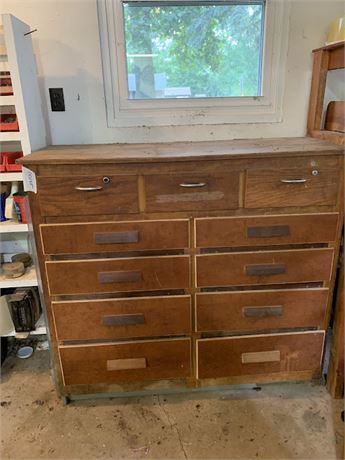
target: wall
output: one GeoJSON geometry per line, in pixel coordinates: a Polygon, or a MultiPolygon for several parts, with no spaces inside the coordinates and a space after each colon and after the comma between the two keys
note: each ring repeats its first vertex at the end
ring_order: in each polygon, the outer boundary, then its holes
{"type": "Polygon", "coordinates": [[[279,123],[267,123],[173,127],[137,128],[107,128],[97,18],[96,0],[1,0],[1,13],[11,13],[38,30],[32,36],[37,59],[41,90],[48,120],[51,142],[55,144],[131,142],[140,142],[196,140],[292,136],[305,136],[312,61],[311,50],[324,44],[328,27],[332,20],[344,14],[342,0],[293,0],[290,18],[290,34],[288,50],[286,82],[283,111],[283,121],[279,123]],[[64,87],[66,112],[50,112],[47,97],[49,87],[64,87]]]}

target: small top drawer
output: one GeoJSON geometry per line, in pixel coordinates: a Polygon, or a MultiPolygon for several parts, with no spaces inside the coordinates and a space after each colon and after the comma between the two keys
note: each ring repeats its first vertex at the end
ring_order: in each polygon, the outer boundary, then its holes
{"type": "Polygon", "coordinates": [[[222,174],[216,173],[209,175],[204,173],[198,174],[193,173],[191,174],[151,175],[145,176],[146,204],[146,211],[151,212],[182,211],[188,211],[230,209],[235,209],[239,207],[239,172],[227,172],[222,174]]]}
{"type": "Polygon", "coordinates": [[[145,221],[119,222],[85,223],[61,224],[44,224],[40,226],[42,238],[43,248],[45,254],[62,254],[95,253],[149,250],[176,249],[182,249],[189,246],[189,220],[179,220],[145,221]]]}
{"type": "Polygon", "coordinates": [[[38,188],[41,213],[44,216],[92,215],[107,214],[135,213],[139,211],[138,204],[138,199],[137,176],[90,176],[44,177],[38,177],[38,188]]]}
{"type": "Polygon", "coordinates": [[[247,171],[246,189],[245,198],[245,208],[279,207],[335,205],[337,201],[339,176],[339,167],[337,161],[331,158],[329,159],[321,158],[315,167],[309,165],[299,168],[295,168],[290,165],[294,162],[284,163],[282,167],[278,169],[253,169],[247,171]]]}

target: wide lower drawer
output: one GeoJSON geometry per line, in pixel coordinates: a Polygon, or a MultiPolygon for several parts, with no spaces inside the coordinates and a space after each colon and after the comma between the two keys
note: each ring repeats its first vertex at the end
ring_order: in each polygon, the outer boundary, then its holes
{"type": "Polygon", "coordinates": [[[224,293],[202,293],[196,294],[196,317],[198,331],[258,331],[268,329],[307,327],[321,328],[324,320],[328,296],[328,289],[317,288],[315,289],[302,289],[234,292],[224,293]]]}
{"type": "Polygon", "coordinates": [[[197,341],[197,366],[198,378],[211,378],[267,374],[274,373],[300,371],[317,371],[320,367],[322,357],[324,338],[324,331],[310,332],[233,337],[229,338],[203,339],[197,341]]]}
{"type": "Polygon", "coordinates": [[[161,221],[147,221],[115,222],[71,224],[44,224],[40,226],[44,253],[47,254],[53,254],[96,253],[129,251],[169,249],[177,249],[189,247],[189,220],[163,220],[161,221]]]}
{"type": "Polygon", "coordinates": [[[196,257],[197,276],[197,287],[210,287],[244,285],[263,285],[270,284],[316,282],[328,281],[330,279],[333,259],[333,249],[323,249],[293,250],[219,254],[205,255],[200,255],[196,257]]]}
{"type": "Polygon", "coordinates": [[[323,158],[321,157],[307,164],[303,167],[294,167],[292,159],[281,163],[281,167],[276,169],[251,169],[247,171],[245,198],[245,208],[251,208],[308,206],[335,205],[337,201],[339,182],[339,174],[340,168],[337,158],[323,158]]]}
{"type": "Polygon", "coordinates": [[[239,207],[239,172],[224,172],[226,173],[198,174],[194,173],[190,174],[150,175],[145,176],[146,212],[188,211],[230,209],[235,209],[239,207]]]}
{"type": "Polygon", "coordinates": [[[64,341],[73,340],[99,340],[136,337],[183,335],[191,332],[191,317],[190,296],[168,296],[98,300],[52,302],[52,308],[58,340],[64,341]]]}
{"type": "Polygon", "coordinates": [[[181,289],[189,287],[189,267],[190,263],[189,256],[163,256],[159,257],[124,258],[120,259],[104,259],[73,261],[52,261],[46,262],[46,270],[50,295],[56,295],[106,293],[129,291],[145,291],[171,289],[181,289]]]}
{"type": "Polygon", "coordinates": [[[38,187],[40,208],[42,216],[55,216],[113,214],[132,213],[139,212],[138,199],[137,176],[67,176],[65,177],[38,177],[38,187]]]}
{"type": "Polygon", "coordinates": [[[266,216],[240,217],[200,218],[195,220],[196,247],[204,248],[211,247],[230,247],[261,246],[291,244],[300,244],[330,242],[335,241],[338,217],[338,213],[326,213],[324,214],[286,215],[266,216]]]}
{"type": "Polygon", "coordinates": [[[113,344],[69,346],[60,347],[59,351],[64,381],[65,385],[106,383],[164,379],[177,379],[190,377],[191,371],[191,344],[190,339],[174,339],[166,340],[128,342],[113,344]]]}

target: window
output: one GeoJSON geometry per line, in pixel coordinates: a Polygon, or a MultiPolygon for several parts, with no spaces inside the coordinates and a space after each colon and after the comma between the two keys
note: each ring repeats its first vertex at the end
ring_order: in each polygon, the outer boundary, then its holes
{"type": "Polygon", "coordinates": [[[272,122],[280,120],[288,26],[288,2],[273,0],[155,0],[98,0],[98,7],[106,101],[109,126],[121,126],[218,123],[272,122]]]}

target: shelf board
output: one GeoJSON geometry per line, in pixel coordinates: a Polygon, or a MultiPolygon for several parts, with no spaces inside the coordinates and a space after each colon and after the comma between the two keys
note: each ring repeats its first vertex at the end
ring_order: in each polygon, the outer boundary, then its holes
{"type": "Polygon", "coordinates": [[[17,132],[0,132],[0,142],[11,141],[20,141],[21,139],[21,134],[18,130],[17,132]]]}
{"type": "Polygon", "coordinates": [[[3,337],[18,336],[18,338],[25,338],[29,335],[45,335],[47,332],[44,317],[42,312],[42,314],[36,324],[35,330],[28,332],[18,332],[18,333],[14,330],[7,334],[3,335],[3,337]]]}
{"type": "Polygon", "coordinates": [[[38,281],[36,271],[34,267],[30,267],[23,276],[16,278],[12,279],[8,279],[2,274],[0,274],[0,287],[1,289],[6,288],[29,287],[38,285],[38,281]]]}
{"type": "Polygon", "coordinates": [[[6,95],[4,96],[0,96],[0,106],[16,105],[15,104],[15,99],[14,95],[6,95]]]}
{"type": "Polygon", "coordinates": [[[28,224],[24,224],[20,222],[13,220],[6,220],[8,221],[1,222],[0,225],[0,234],[7,233],[15,233],[28,232],[28,224]]]}
{"type": "Polygon", "coordinates": [[[0,173],[0,182],[21,181],[23,181],[23,176],[22,172],[6,172],[4,173],[0,173]]]}

